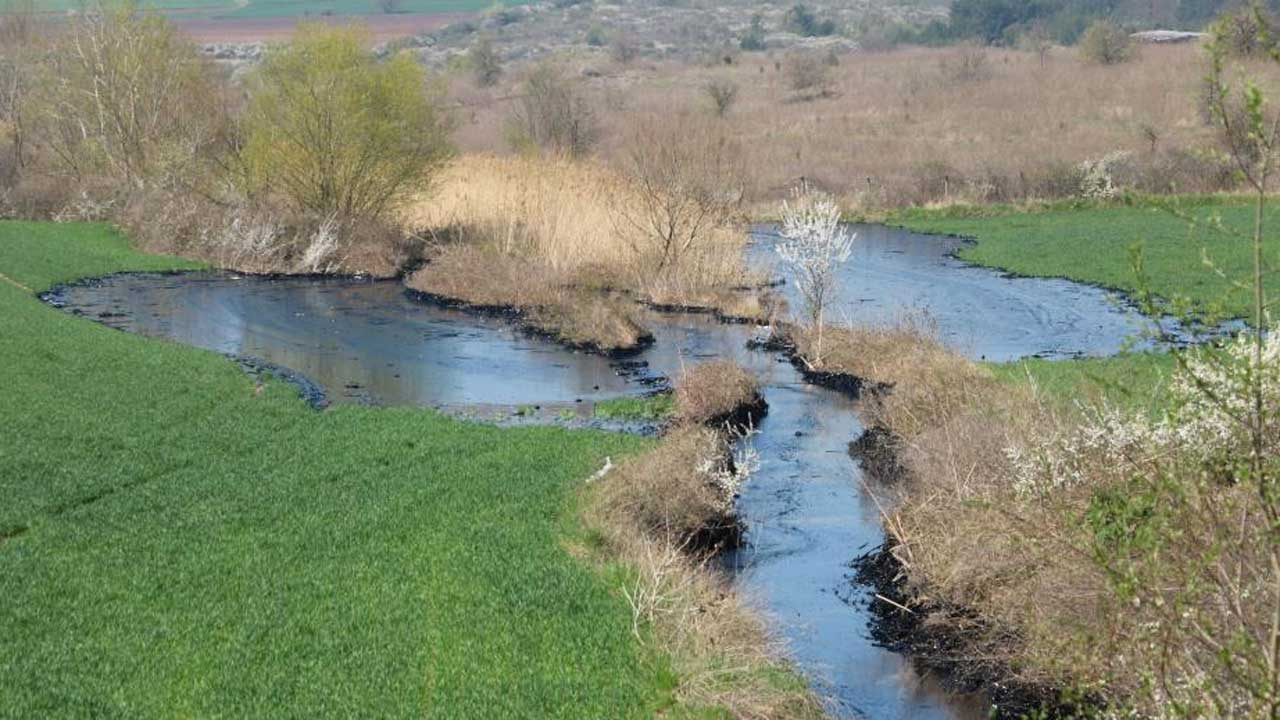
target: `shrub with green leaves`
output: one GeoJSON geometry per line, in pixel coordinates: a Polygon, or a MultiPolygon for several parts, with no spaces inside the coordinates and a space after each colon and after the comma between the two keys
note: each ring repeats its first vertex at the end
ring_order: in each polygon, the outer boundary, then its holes
{"type": "Polygon", "coordinates": [[[1128,32],[1108,20],[1098,20],[1091,24],[1080,39],[1079,50],[1084,59],[1104,65],[1112,65],[1122,63],[1131,59],[1136,51],[1134,43],[1128,32]]]}
{"type": "Polygon", "coordinates": [[[298,211],[347,219],[376,218],[428,184],[433,172],[450,155],[449,122],[420,65],[404,53],[381,63],[365,47],[363,32],[353,29],[334,29],[319,25],[302,25],[290,44],[273,48],[249,80],[250,98],[244,121],[246,143],[242,155],[251,190],[279,196],[298,211]]]}

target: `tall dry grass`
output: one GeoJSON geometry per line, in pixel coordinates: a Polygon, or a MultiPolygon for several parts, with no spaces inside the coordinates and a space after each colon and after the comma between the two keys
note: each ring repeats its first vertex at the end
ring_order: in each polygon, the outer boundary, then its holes
{"type": "Polygon", "coordinates": [[[963,676],[1025,683],[1034,687],[1083,687],[1094,690],[1108,677],[1108,652],[1118,616],[1109,603],[1104,575],[1088,553],[1077,520],[1087,499],[1080,493],[1031,502],[1017,492],[1006,450],[1040,433],[1053,433],[1072,426],[1080,418],[1071,410],[1028,389],[1009,387],[978,366],[944,347],[923,324],[886,329],[829,328],[824,341],[827,370],[852,373],[886,388],[862,398],[866,423],[889,432],[901,475],[895,479],[898,498],[883,518],[918,613],[927,613],[927,626],[958,641],[935,659],[963,676]]]}
{"type": "Polygon", "coordinates": [[[713,228],[681,261],[679,271],[669,276],[655,273],[659,260],[619,215],[641,201],[624,176],[600,164],[552,157],[472,155],[462,157],[443,173],[435,190],[407,210],[404,221],[421,231],[444,241],[444,252],[452,244],[480,247],[505,256],[518,258],[574,284],[629,291],[655,303],[696,304],[743,283],[749,278],[742,254],[748,238],[742,226],[729,225],[713,228]]]}
{"type": "Polygon", "coordinates": [[[624,176],[597,163],[549,157],[463,156],[444,172],[434,191],[409,207],[402,220],[430,241],[429,263],[407,279],[413,289],[477,305],[515,307],[538,327],[575,344],[607,350],[629,350],[646,339],[634,302],[719,308],[738,316],[763,317],[767,311],[754,292],[740,289],[753,280],[744,263],[745,229],[732,223],[710,227],[680,257],[678,264],[665,263],[654,243],[636,236],[637,226],[622,219],[642,213],[640,195],[624,176]]]}
{"type": "MultiPolygon", "coordinates": [[[[886,330],[830,329],[824,342],[828,370],[854,373],[889,388],[863,400],[868,420],[891,431],[902,474],[897,479],[898,500],[883,516],[916,613],[925,616],[924,626],[945,638],[931,659],[970,679],[1024,683],[1034,688],[1065,689],[1110,707],[1105,717],[1267,717],[1272,648],[1274,608],[1280,607],[1280,593],[1269,555],[1270,529],[1255,486],[1232,476],[1214,452],[1232,454],[1241,433],[1204,429],[1234,427],[1210,412],[1209,423],[1175,401],[1168,420],[1154,422],[1143,414],[1067,403],[1028,384],[1015,387],[996,381],[988,372],[946,349],[917,326],[886,330]]],[[[1196,383],[1174,375],[1174,386],[1196,395],[1196,383]]],[[[1202,408],[1218,409],[1216,402],[1202,398],[1202,408]]]]}

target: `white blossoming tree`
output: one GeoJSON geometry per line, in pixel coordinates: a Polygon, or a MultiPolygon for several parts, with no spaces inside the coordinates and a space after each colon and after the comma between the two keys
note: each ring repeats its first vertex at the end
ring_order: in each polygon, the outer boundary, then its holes
{"type": "Polygon", "coordinates": [[[822,365],[822,343],[826,308],[837,283],[835,269],[850,258],[853,242],[856,236],[840,226],[841,213],[838,205],[830,196],[800,188],[794,193],[792,199],[783,203],[781,233],[783,240],[774,247],[780,259],[791,268],[795,283],[804,302],[807,319],[816,335],[812,356],[806,360],[813,366],[822,365]]]}

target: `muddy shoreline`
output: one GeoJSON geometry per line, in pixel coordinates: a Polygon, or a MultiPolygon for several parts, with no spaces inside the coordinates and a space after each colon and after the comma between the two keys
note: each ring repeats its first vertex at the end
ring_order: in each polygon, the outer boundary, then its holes
{"type": "MultiPolygon", "coordinates": [[[[983,264],[967,258],[961,254],[965,248],[977,246],[981,241],[974,237],[954,233],[930,232],[933,236],[957,241],[962,245],[947,252],[946,257],[966,267],[991,271],[1002,279],[1015,280],[1049,280],[1066,282],[1100,291],[1112,296],[1123,310],[1141,315],[1150,325],[1158,330],[1154,337],[1161,343],[1180,348],[1224,337],[1243,329],[1244,318],[1225,318],[1218,327],[1193,326],[1190,330],[1179,318],[1167,314],[1155,317],[1146,314],[1131,290],[1095,281],[1079,279],[1060,274],[1042,275],[1021,273],[1000,265],[983,264]]],[[[906,225],[886,223],[886,227],[912,233],[920,232],[906,225]]],[[[1157,298],[1162,304],[1171,304],[1167,298],[1157,298]]]]}
{"type": "Polygon", "coordinates": [[[439,294],[406,287],[405,292],[408,297],[420,302],[442,308],[466,312],[481,316],[505,319],[520,328],[523,333],[530,337],[545,339],[571,351],[595,354],[614,359],[634,358],[653,346],[655,339],[652,333],[643,334],[634,345],[623,348],[606,348],[594,342],[574,342],[533,322],[525,311],[513,305],[479,304],[439,294]]]}
{"type": "Polygon", "coordinates": [[[868,607],[875,620],[871,626],[872,638],[881,646],[909,657],[923,670],[940,678],[947,689],[957,693],[985,692],[991,700],[991,717],[997,720],[1016,720],[1027,717],[1074,719],[1084,712],[1100,709],[1098,705],[1066,702],[1065,688],[1027,683],[1016,679],[1016,671],[998,658],[999,646],[1019,642],[1012,633],[987,628],[978,616],[968,609],[934,602],[918,602],[906,579],[906,570],[887,542],[854,560],[855,581],[872,588],[875,594],[868,607]],[[975,651],[974,637],[986,638],[986,644],[975,651]],[[982,650],[996,650],[989,655],[982,650]]]}

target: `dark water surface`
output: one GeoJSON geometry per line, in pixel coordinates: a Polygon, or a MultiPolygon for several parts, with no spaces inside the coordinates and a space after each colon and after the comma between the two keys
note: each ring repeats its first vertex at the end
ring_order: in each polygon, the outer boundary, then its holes
{"type": "MultiPolygon", "coordinates": [[[[851,258],[838,271],[839,283],[829,318],[857,325],[890,325],[908,316],[927,316],[947,344],[973,358],[1000,362],[1032,356],[1051,358],[1112,355],[1125,349],[1127,339],[1148,328],[1143,316],[1111,291],[1060,279],[1008,277],[997,271],[970,265],[952,255],[966,243],[963,239],[926,235],[880,225],[851,225],[856,235],[851,258]]],[[[778,238],[770,227],[757,227],[751,256],[757,266],[775,263],[772,243],[778,238]]],[[[799,306],[794,286],[782,288],[794,308],[799,306]]]]}
{"type": "MultiPolygon", "coordinates": [[[[340,279],[265,279],[218,273],[176,275],[124,275],[65,289],[56,299],[68,309],[121,329],[236,355],[259,358],[302,374],[325,389],[332,401],[443,407],[541,405],[568,408],[647,389],[639,380],[678,375],[683,365],[711,358],[735,358],[760,376],[771,411],[752,439],[762,465],[743,489],[737,505],[748,524],[747,545],[731,558],[742,593],[768,616],[798,664],[841,717],[945,719],[985,717],[982,698],[949,696],[932,678],[918,676],[909,661],[872,643],[868,630],[870,592],[852,583],[851,560],[884,540],[877,509],[845,447],[863,431],[851,403],[840,395],[805,384],[793,368],[774,354],[745,348],[754,329],[695,315],[656,315],[651,319],[657,343],[632,362],[620,364],[598,356],[575,353],[514,330],[506,321],[437,308],[410,299],[398,283],[340,279]]],[[[927,312],[945,340],[975,357],[1008,359],[1032,355],[1055,357],[1113,354],[1140,325],[1139,318],[1100,290],[1064,281],[1005,278],[994,272],[966,266],[950,257],[959,241],[861,225],[854,256],[841,272],[843,287],[832,317],[863,323],[889,323],[910,312],[927,312]]],[[[768,230],[760,230],[752,254],[756,263],[771,263],[768,230]]]]}

